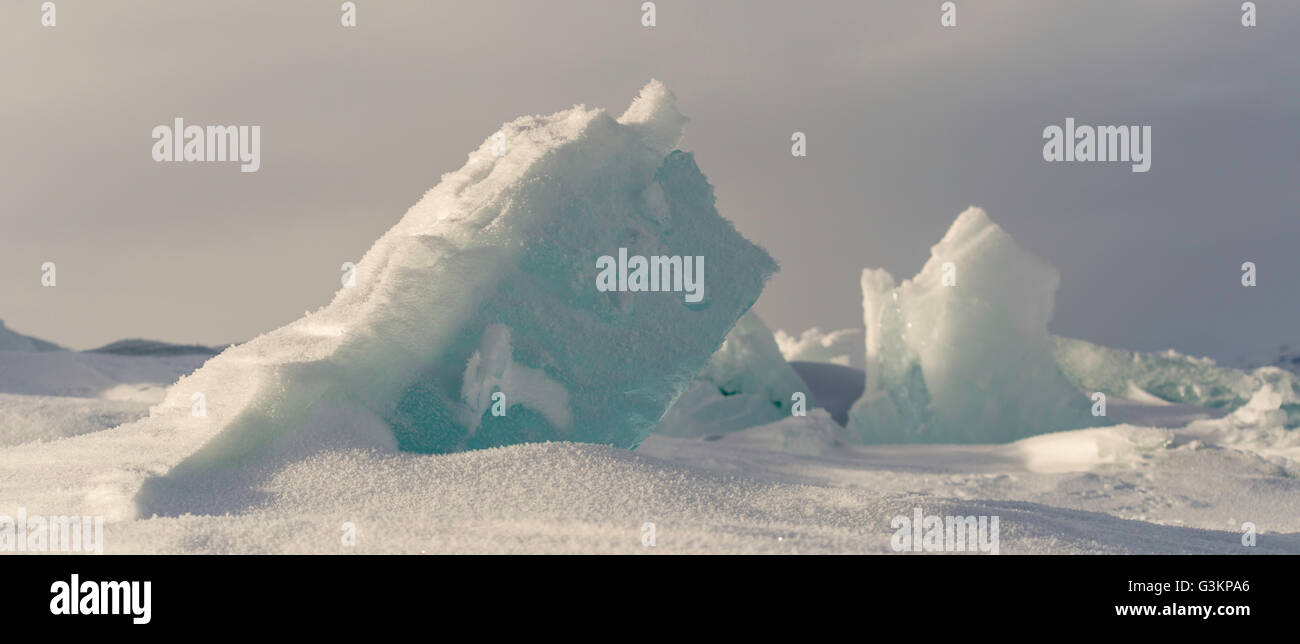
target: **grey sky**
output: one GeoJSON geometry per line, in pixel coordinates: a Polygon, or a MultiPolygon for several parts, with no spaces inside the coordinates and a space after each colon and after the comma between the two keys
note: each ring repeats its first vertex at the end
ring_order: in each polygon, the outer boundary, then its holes
{"type": "Polygon", "coordinates": [[[427,190],[507,119],[586,103],[620,113],[651,76],[672,87],[690,121],[684,141],[716,188],[719,210],[783,264],[757,307],[772,328],[861,326],[859,271],[882,265],[901,279],[915,274],[952,219],[969,204],[980,205],[1018,241],[1062,270],[1053,332],[1120,347],[1149,350],[1172,348],[1227,360],[1266,357],[1280,343],[1300,343],[1300,212],[1300,82],[1300,3],[1259,1],[1259,27],[1241,28],[1239,2],[994,2],[958,0],[958,27],[940,28],[938,1],[657,2],[658,27],[640,26],[640,0],[529,2],[358,2],[358,27],[339,26],[339,2],[57,2],[58,27],[40,27],[40,1],[0,4],[0,315],[11,328],[79,349],[129,337],[220,344],[273,329],[330,300],[343,261],[355,260],[427,190]],[[1125,164],[1047,164],[1041,159],[1042,129],[1071,115],[1086,124],[1153,126],[1152,171],[1134,175],[1125,164]],[[262,170],[243,175],[234,164],[153,163],[150,131],[178,115],[195,124],[254,124],[262,126],[262,170]],[[790,134],[807,132],[809,157],[790,158],[790,134]],[[1258,263],[1259,287],[1240,287],[1241,262],[1258,263]],[[58,262],[58,287],[39,286],[43,261],[58,262]]]}

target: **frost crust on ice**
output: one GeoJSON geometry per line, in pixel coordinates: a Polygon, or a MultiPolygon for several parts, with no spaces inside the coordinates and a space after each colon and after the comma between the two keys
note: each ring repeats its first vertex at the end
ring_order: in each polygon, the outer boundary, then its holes
{"type": "Polygon", "coordinates": [[[978,443],[1005,442],[1040,433],[1106,424],[1105,419],[1091,416],[1088,398],[1064,377],[1054,360],[1048,326],[1060,277],[1055,269],[1020,247],[980,209],[972,207],[960,214],[916,276],[895,286],[893,277],[883,270],[865,270],[862,275],[866,384],[862,396],[850,410],[848,431],[852,439],[865,443],[978,443]]]}

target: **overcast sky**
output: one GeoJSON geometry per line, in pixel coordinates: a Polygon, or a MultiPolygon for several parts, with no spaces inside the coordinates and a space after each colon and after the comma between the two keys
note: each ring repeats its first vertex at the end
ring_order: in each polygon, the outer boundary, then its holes
{"type": "Polygon", "coordinates": [[[656,28],[641,27],[641,0],[416,2],[358,0],[358,27],[339,26],[339,2],[144,2],[57,0],[57,27],[40,26],[40,1],[0,4],[0,316],[11,328],[74,348],[88,348],[126,337],[218,344],[247,339],[326,303],[338,286],[340,263],[356,259],[422,195],[506,120],[583,103],[620,113],[650,77],[668,83],[690,121],[683,142],[716,188],[719,211],[783,264],[757,306],[772,329],[861,327],[859,275],[863,267],[886,267],[899,279],[913,276],[956,214],[973,203],[1063,274],[1052,332],[1136,350],[1176,349],[1229,361],[1266,358],[1282,343],[1300,344],[1300,44],[1300,3],[1259,1],[1258,27],[1242,28],[1240,2],[1005,2],[958,0],[957,28],[939,27],[939,1],[784,2],[658,1],[656,28]],[[1042,160],[1042,129],[1069,116],[1087,124],[1152,125],[1152,165],[1148,174],[1131,173],[1127,164],[1048,164],[1042,160]],[[234,164],[153,163],[151,129],[180,115],[192,124],[254,124],[262,126],[261,170],[242,174],[234,164]],[[808,158],[791,158],[790,135],[808,133],[808,158]],[[41,288],[40,265],[57,262],[58,287],[41,288]],[[1257,263],[1258,287],[1240,286],[1242,262],[1257,263]]]}

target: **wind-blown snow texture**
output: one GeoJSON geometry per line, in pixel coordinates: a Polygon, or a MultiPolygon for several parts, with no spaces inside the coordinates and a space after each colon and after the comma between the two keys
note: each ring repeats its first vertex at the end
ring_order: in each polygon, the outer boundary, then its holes
{"type": "Polygon", "coordinates": [[[1059,276],[1055,269],[1021,248],[979,208],[971,208],[960,214],[917,276],[896,286],[893,277],[883,270],[865,270],[862,277],[864,320],[866,331],[866,383],[864,393],[850,411],[850,436],[863,443],[982,443],[1005,442],[1039,433],[1104,424],[1090,414],[1089,400],[1060,372],[1052,355],[1047,326],[1052,314],[1059,276]],[[952,286],[944,285],[945,274],[955,279],[952,286]]]}

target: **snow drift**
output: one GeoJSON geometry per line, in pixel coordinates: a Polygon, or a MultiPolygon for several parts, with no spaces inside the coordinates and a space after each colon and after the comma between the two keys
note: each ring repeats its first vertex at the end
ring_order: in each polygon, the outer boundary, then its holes
{"type": "Polygon", "coordinates": [[[850,411],[848,430],[853,439],[865,443],[978,443],[1005,442],[1035,434],[1107,423],[1091,415],[1088,398],[1064,376],[1054,360],[1048,326],[1060,277],[1055,269],[1023,249],[979,208],[970,208],[959,215],[916,277],[899,284],[885,270],[865,270],[862,275],[866,374],[864,392],[850,411]]]}

